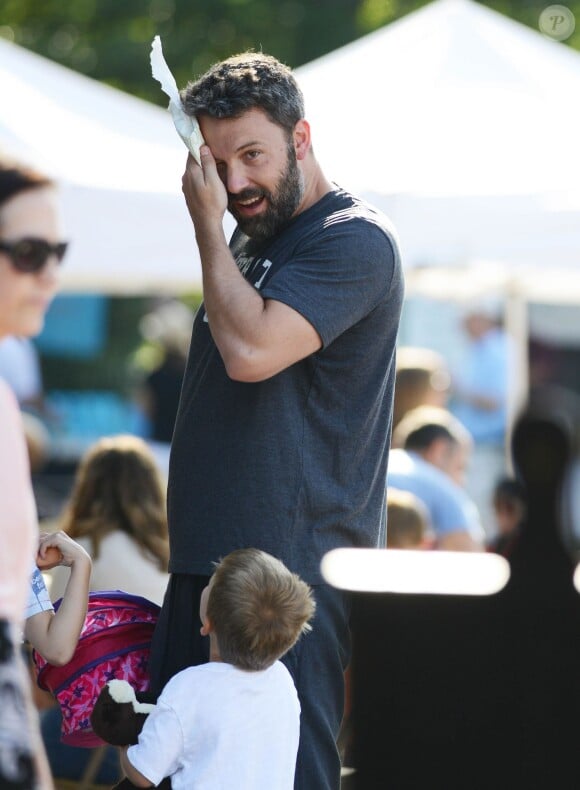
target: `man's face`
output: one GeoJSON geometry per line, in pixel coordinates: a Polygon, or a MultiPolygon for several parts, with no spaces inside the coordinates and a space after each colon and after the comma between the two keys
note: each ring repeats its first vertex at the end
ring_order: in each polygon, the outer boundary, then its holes
{"type": "Polygon", "coordinates": [[[444,462],[441,467],[444,472],[461,487],[464,487],[471,453],[471,448],[465,444],[455,443],[448,443],[448,447],[444,462]]]}
{"type": "Polygon", "coordinates": [[[281,127],[274,123],[260,109],[251,109],[238,118],[218,119],[202,116],[199,120],[203,135],[216,161],[218,172],[228,194],[228,208],[243,232],[251,238],[261,240],[274,236],[296,212],[304,195],[303,177],[297,162],[293,141],[281,127]]]}

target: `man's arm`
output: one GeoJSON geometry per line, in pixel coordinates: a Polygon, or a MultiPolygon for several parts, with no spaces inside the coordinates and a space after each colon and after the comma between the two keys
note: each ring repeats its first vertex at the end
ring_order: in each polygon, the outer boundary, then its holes
{"type": "Polygon", "coordinates": [[[230,251],[223,231],[222,222],[227,203],[227,194],[218,174],[213,157],[207,146],[202,146],[202,170],[189,155],[183,181],[183,189],[188,209],[194,224],[202,265],[204,304],[211,332],[229,375],[232,379],[249,382],[267,379],[320,349],[322,342],[316,330],[299,312],[280,302],[264,298],[241,274],[230,251]]]}
{"type": "Polygon", "coordinates": [[[124,774],[134,786],[144,788],[152,787],[153,783],[137,770],[133,766],[129,760],[127,754],[128,746],[120,747],[120,756],[121,768],[124,774]]]}

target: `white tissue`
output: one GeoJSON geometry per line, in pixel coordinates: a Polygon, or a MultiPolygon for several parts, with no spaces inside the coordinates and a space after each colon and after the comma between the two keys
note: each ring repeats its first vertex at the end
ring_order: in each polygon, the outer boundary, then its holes
{"type": "Polygon", "coordinates": [[[153,77],[160,83],[162,89],[170,99],[168,108],[171,113],[177,132],[197,162],[201,165],[200,155],[199,151],[204,142],[199,125],[196,119],[188,115],[184,112],[176,82],[164,58],[160,38],[157,34],[152,43],[151,54],[150,58],[153,77]]]}

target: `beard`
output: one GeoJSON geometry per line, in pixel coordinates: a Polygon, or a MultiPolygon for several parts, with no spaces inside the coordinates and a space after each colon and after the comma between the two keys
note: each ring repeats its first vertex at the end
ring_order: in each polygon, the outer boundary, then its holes
{"type": "Polygon", "coordinates": [[[287,149],[287,161],[285,170],[282,172],[273,192],[264,189],[256,188],[244,190],[236,195],[229,194],[228,209],[236,220],[241,231],[250,238],[257,241],[269,239],[277,234],[293,215],[301,201],[304,194],[303,176],[297,164],[296,153],[291,140],[287,149]],[[267,202],[267,207],[259,216],[251,217],[240,216],[235,208],[234,200],[246,200],[263,197],[267,202]]]}

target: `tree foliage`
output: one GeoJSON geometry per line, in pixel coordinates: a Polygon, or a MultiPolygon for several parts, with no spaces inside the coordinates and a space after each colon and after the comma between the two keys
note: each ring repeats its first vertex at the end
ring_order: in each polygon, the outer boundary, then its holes
{"type": "MultiPolygon", "coordinates": [[[[149,45],[155,33],[162,36],[165,53],[179,84],[184,85],[215,61],[248,48],[269,52],[293,67],[309,62],[426,4],[427,0],[121,0],[10,0],[0,0],[0,35],[79,72],[160,104],[165,100],[149,75],[149,45]]],[[[549,0],[486,0],[484,4],[537,29],[540,12],[549,4],[549,0]]],[[[578,29],[565,44],[580,49],[580,0],[568,0],[565,5],[575,14],[578,29]]]]}

